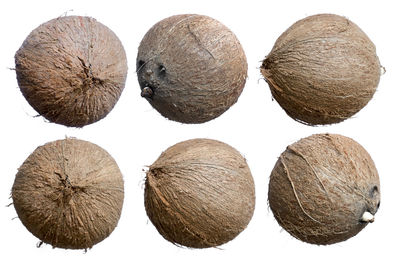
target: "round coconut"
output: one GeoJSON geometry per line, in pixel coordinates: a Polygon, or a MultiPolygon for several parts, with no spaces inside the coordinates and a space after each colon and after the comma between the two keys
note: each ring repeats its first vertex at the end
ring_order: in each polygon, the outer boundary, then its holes
{"type": "Polygon", "coordinates": [[[218,141],[206,139],[194,139],[179,143],[167,149],[150,167],[146,175],[145,190],[145,207],[148,216],[161,235],[167,240],[175,244],[195,248],[205,248],[219,246],[233,239],[245,229],[252,217],[255,205],[255,190],[252,176],[246,161],[240,153],[228,145],[218,141]]]}
{"type": "Polygon", "coordinates": [[[271,210],[280,225],[293,236],[305,242],[314,244],[325,245],[343,241],[354,236],[364,228],[368,223],[373,221],[380,204],[380,187],[378,174],[373,161],[367,151],[360,145],[350,138],[339,135],[329,134],[317,134],[303,139],[289,146],[280,156],[270,176],[268,197],[271,210]]]}
{"type": "Polygon", "coordinates": [[[346,18],[341,16],[330,14],[321,14],[308,17],[295,23],[278,38],[272,50],[263,62],[261,68],[261,72],[269,85],[273,96],[290,117],[305,124],[318,125],[338,123],[352,116],[363,108],[373,96],[380,80],[381,68],[374,44],[358,26],[346,18]]]}
{"type": "Polygon", "coordinates": [[[76,139],[67,139],[51,142],[39,147],[29,156],[18,170],[12,190],[13,203],[20,220],[31,233],[42,241],[56,247],[68,249],[87,249],[109,236],[116,226],[120,217],[124,196],[124,188],[122,175],[115,161],[105,150],[94,144],[76,139]]]}
{"type": "Polygon", "coordinates": [[[67,16],[51,20],[41,25],[31,32],[15,55],[16,73],[19,86],[22,93],[31,106],[42,116],[51,122],[76,127],[81,127],[95,122],[105,117],[112,109],[118,100],[124,87],[127,73],[127,61],[124,49],[118,37],[108,28],[91,17],[67,16]]]}
{"type": "Polygon", "coordinates": [[[147,99],[150,104],[166,118],[183,123],[202,123],[218,117],[236,102],[242,91],[247,77],[247,63],[245,54],[240,43],[235,35],[225,26],[216,20],[206,16],[190,14],[169,17],[155,24],[146,34],[140,44],[137,57],[137,70],[138,80],[142,91],[141,95],[147,99]]]}

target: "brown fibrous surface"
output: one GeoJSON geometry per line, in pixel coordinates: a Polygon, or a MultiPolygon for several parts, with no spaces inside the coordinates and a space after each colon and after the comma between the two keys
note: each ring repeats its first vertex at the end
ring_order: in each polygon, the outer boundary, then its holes
{"type": "Polygon", "coordinates": [[[289,146],[280,156],[270,176],[268,199],[272,211],[279,224],[294,237],[308,243],[324,245],[340,242],[352,237],[362,230],[368,223],[361,220],[365,211],[375,215],[380,205],[380,188],[379,177],[373,161],[367,151],[360,145],[350,138],[334,134],[317,134],[300,140],[289,146]]]}
{"type": "Polygon", "coordinates": [[[16,73],[19,86],[22,93],[31,106],[42,116],[52,122],[73,127],[81,127],[95,122],[105,117],[112,109],[118,100],[124,87],[127,73],[127,61],[124,49],[118,37],[108,28],[93,18],[78,16],[66,16],[51,20],[39,26],[31,32],[15,55],[16,73]]]}
{"type": "Polygon", "coordinates": [[[19,169],[12,188],[13,203],[19,218],[24,225],[31,233],[42,241],[56,247],[68,249],[85,249],[90,248],[110,235],[119,221],[124,197],[124,188],[122,175],[115,161],[105,150],[94,144],[80,140],[71,138],[48,143],[37,148],[25,161],[19,169]]]}
{"type": "Polygon", "coordinates": [[[346,18],[341,16],[330,14],[320,14],[305,18],[295,23],[278,38],[272,50],[262,63],[261,72],[268,83],[273,96],[290,117],[305,124],[318,125],[338,123],[352,116],[362,109],[370,100],[373,96],[380,80],[381,68],[374,45],[365,33],[355,24],[346,18]]]}
{"type": "Polygon", "coordinates": [[[150,220],[165,239],[175,244],[195,248],[217,247],[233,239],[246,228],[253,214],[255,203],[255,191],[253,179],[245,159],[238,151],[226,144],[218,141],[206,139],[191,139],[177,144],[167,149],[150,167],[146,175],[145,192],[145,207],[150,220]]]}
{"type": "Polygon", "coordinates": [[[207,16],[192,14],[186,14],[169,17],[155,24],[146,34],[140,44],[137,57],[137,69],[138,79],[142,92],[142,96],[146,98],[152,106],[165,117],[172,120],[185,123],[202,123],[218,117],[236,102],[242,91],[247,77],[247,60],[241,45],[234,33],[225,26],[216,20],[207,16]]]}

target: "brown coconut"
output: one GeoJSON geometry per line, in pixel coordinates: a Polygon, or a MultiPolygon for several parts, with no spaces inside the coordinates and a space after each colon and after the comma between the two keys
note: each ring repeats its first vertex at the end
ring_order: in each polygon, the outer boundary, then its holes
{"type": "Polygon", "coordinates": [[[142,91],[141,95],[147,99],[150,104],[166,118],[183,123],[202,123],[218,117],[236,102],[244,87],[247,75],[247,63],[245,54],[240,43],[235,35],[225,26],[216,20],[206,16],[191,14],[186,14],[169,17],[155,24],[146,34],[140,44],[137,57],[137,70],[138,80],[142,91]]]}
{"type": "Polygon", "coordinates": [[[66,139],[52,142],[39,147],[29,156],[18,170],[12,190],[13,203],[20,220],[31,233],[42,241],[56,247],[68,249],[85,249],[90,248],[110,235],[116,226],[120,217],[124,196],[124,187],[121,173],[115,161],[105,150],[94,144],[76,139],[66,139]]]}
{"type": "Polygon", "coordinates": [[[372,98],[379,83],[381,67],[374,45],[364,32],[355,24],[346,18],[331,14],[321,14],[308,17],[297,22],[284,32],[277,40],[272,50],[263,62],[261,72],[269,85],[273,96],[290,117],[305,124],[316,125],[338,123],[352,116],[363,108],[372,98]]]}
{"type": "Polygon", "coordinates": [[[112,109],[118,100],[124,87],[127,73],[127,61],[124,49],[118,37],[108,28],[93,18],[77,16],[69,16],[53,19],[41,25],[31,32],[15,55],[16,71],[18,83],[22,93],[31,106],[42,116],[52,122],[68,126],[81,127],[95,122],[105,117],[112,109]]]}
{"type": "Polygon", "coordinates": [[[347,137],[331,134],[316,134],[301,140],[289,146],[280,156],[270,176],[268,197],[271,210],[280,225],[293,236],[305,242],[314,244],[325,245],[343,241],[354,236],[364,228],[368,223],[373,221],[380,204],[380,187],[378,174],[373,161],[367,151],[355,141],[347,137]]]}
{"type": "Polygon", "coordinates": [[[175,244],[195,248],[205,248],[219,246],[233,239],[246,228],[253,214],[255,203],[255,191],[253,179],[246,161],[240,153],[228,145],[218,141],[206,139],[191,139],[177,144],[167,149],[150,167],[146,175],[145,190],[145,207],[148,216],[161,235],[167,240],[175,244]]]}

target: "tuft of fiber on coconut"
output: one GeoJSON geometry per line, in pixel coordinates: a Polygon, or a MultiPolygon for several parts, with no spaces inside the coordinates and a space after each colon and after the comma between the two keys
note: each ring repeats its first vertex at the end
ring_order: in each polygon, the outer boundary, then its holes
{"type": "Polygon", "coordinates": [[[373,221],[380,204],[380,188],[379,177],[373,161],[367,151],[355,141],[347,137],[333,134],[316,134],[300,140],[287,148],[280,156],[270,176],[268,197],[271,210],[279,224],[294,237],[308,243],[326,245],[343,241],[354,236],[362,230],[368,223],[373,221]]]}
{"type": "Polygon", "coordinates": [[[19,218],[25,227],[35,236],[43,242],[59,248],[72,249],[87,249],[108,237],[117,225],[121,214],[124,196],[124,188],[122,176],[117,164],[111,156],[103,149],[96,145],[86,141],[70,138],[51,142],[39,147],[29,156],[18,170],[12,190],[13,203],[19,218]]]}
{"type": "Polygon", "coordinates": [[[142,91],[141,95],[160,113],[168,119],[184,123],[203,123],[218,117],[236,102],[242,91],[247,77],[247,62],[245,54],[239,41],[232,31],[216,20],[207,16],[192,14],[186,14],[169,17],[157,23],[146,33],[139,46],[137,58],[137,70],[138,80],[142,91]]]}
{"type": "Polygon", "coordinates": [[[262,63],[261,72],[270,87],[273,96],[290,117],[300,122],[311,125],[320,125],[338,123],[352,116],[362,109],[370,100],[373,96],[380,80],[381,68],[374,45],[365,33],[355,24],[346,18],[331,14],[320,14],[305,18],[295,23],[278,38],[272,50],[262,63]]]}
{"type": "Polygon", "coordinates": [[[73,127],[81,127],[95,122],[105,117],[112,109],[118,100],[124,87],[127,73],[127,61],[124,49],[118,37],[108,28],[93,18],[78,16],[66,16],[51,20],[34,29],[25,40],[15,56],[16,71],[18,83],[22,93],[31,106],[42,116],[52,122],[73,127]]]}
{"type": "Polygon", "coordinates": [[[205,248],[219,246],[233,239],[245,229],[252,217],[255,205],[255,190],[252,176],[246,161],[238,151],[226,144],[218,141],[206,139],[192,139],[177,144],[167,149],[150,167],[146,175],[145,190],[145,207],[148,216],[161,235],[167,240],[175,244],[193,248],[205,248]]]}

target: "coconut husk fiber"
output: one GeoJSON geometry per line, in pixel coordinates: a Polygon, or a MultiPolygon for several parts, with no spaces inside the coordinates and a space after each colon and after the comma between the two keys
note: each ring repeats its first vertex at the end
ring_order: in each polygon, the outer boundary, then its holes
{"type": "Polygon", "coordinates": [[[127,61],[124,49],[118,37],[108,28],[93,18],[78,16],[66,16],[51,20],[34,29],[25,40],[15,56],[16,71],[18,83],[22,93],[30,105],[42,116],[51,122],[73,127],[81,127],[95,122],[103,118],[111,111],[118,100],[124,87],[127,73],[127,61]]]}
{"type": "Polygon", "coordinates": [[[255,203],[255,190],[252,176],[246,161],[238,151],[226,144],[218,141],[207,139],[192,139],[177,144],[164,151],[160,156],[150,167],[146,175],[145,190],[145,206],[148,217],[161,235],[167,240],[177,245],[195,248],[205,248],[219,246],[233,239],[246,228],[253,214],[255,203]]]}
{"type": "Polygon", "coordinates": [[[322,245],[332,244],[346,240],[354,236],[362,230],[368,223],[373,221],[380,204],[380,188],[379,177],[373,161],[367,151],[360,145],[350,138],[334,134],[316,134],[289,145],[285,151],[281,154],[270,176],[268,197],[271,210],[279,224],[294,237],[305,242],[322,245]]]}
{"type": "Polygon", "coordinates": [[[320,14],[305,18],[295,23],[278,38],[272,50],[262,63],[261,72],[270,87],[273,96],[290,117],[300,122],[311,125],[320,125],[338,123],[352,116],[362,109],[372,98],[380,81],[381,68],[374,44],[358,26],[346,18],[341,16],[330,14],[320,14]]]}
{"type": "Polygon", "coordinates": [[[137,58],[137,71],[138,79],[141,89],[141,93],[156,110],[168,119],[184,123],[203,123],[218,117],[237,102],[245,84],[247,76],[247,62],[245,54],[239,41],[232,31],[215,19],[206,16],[193,14],[183,14],[169,17],[157,23],[146,33],[139,46],[137,58]]]}
{"type": "Polygon", "coordinates": [[[39,147],[29,156],[18,170],[12,190],[13,203],[19,218],[25,227],[35,236],[43,242],[59,248],[72,249],[85,249],[90,248],[110,235],[116,226],[120,217],[124,196],[124,187],[122,175],[114,159],[103,149],[96,145],[86,141],[68,138],[68,139],[51,142],[39,147]]]}

